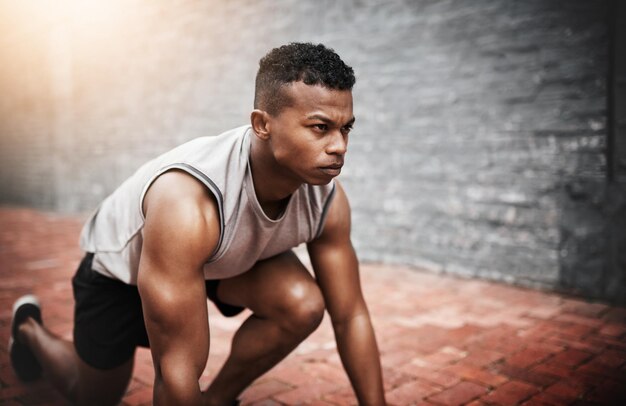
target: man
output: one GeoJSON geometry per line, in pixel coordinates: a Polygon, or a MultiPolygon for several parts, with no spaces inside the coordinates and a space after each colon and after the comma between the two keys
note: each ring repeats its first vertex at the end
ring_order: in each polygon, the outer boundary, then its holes
{"type": "Polygon", "coordinates": [[[72,281],[76,303],[73,344],[53,336],[42,324],[39,304],[34,296],[23,297],[15,303],[10,349],[13,366],[23,380],[34,380],[42,373],[75,404],[115,404],[122,398],[132,373],[134,351],[137,346],[150,346],[155,369],[154,398],[155,405],[227,405],[236,403],[237,396],[256,379],[283,359],[319,325],[325,308],[330,314],[340,356],[360,404],[375,405],[385,404],[378,348],[360,285],[357,259],[350,240],[350,208],[341,184],[333,179],[340,173],[347,149],[348,135],[354,122],[351,90],[355,80],[353,72],[332,50],[321,45],[294,43],[271,50],[259,63],[251,124],[214,137],[201,137],[182,145],[145,164],[102,203],[82,230],[81,246],[87,253],[72,281]],[[227,317],[248,308],[253,312],[235,334],[229,358],[206,391],[201,392],[198,381],[207,361],[209,346],[207,295],[227,317]],[[306,241],[315,275],[314,279],[290,249],[306,241]]]}

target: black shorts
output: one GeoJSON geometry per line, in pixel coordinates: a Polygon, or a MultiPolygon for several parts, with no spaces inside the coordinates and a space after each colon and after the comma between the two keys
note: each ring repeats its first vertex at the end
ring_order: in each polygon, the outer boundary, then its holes
{"type": "MultiPolygon", "coordinates": [[[[140,296],[137,287],[105,276],[91,269],[93,254],[88,253],[83,259],[72,281],[75,304],[74,345],[80,358],[89,365],[99,369],[110,369],[121,365],[132,357],[137,346],[149,347],[149,341],[145,327],[140,296]]],[[[218,300],[216,294],[219,280],[206,281],[207,296],[225,316],[230,317],[240,313],[244,308],[229,305],[218,300]]]]}

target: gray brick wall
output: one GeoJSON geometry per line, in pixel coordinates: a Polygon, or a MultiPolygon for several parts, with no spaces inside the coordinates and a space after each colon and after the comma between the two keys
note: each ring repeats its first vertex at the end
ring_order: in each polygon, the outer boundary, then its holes
{"type": "Polygon", "coordinates": [[[88,211],[145,160],[193,137],[217,133],[248,121],[257,61],[269,48],[291,41],[322,42],[334,48],[356,70],[355,111],[357,117],[346,168],[341,177],[352,200],[355,245],[362,260],[409,264],[435,271],[500,280],[534,287],[557,288],[594,297],[615,298],[606,288],[613,268],[607,256],[607,212],[593,208],[620,200],[606,198],[606,72],[608,68],[606,6],[604,1],[511,0],[301,1],[181,1],[167,8],[157,1],[104,2],[99,11],[73,19],[9,6],[0,9],[0,17],[12,24],[0,23],[0,201],[66,211],[88,211]]]}

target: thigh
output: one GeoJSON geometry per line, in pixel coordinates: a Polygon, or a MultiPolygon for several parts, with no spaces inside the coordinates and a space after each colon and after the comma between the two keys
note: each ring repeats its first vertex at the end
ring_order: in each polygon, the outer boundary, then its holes
{"type": "Polygon", "coordinates": [[[316,301],[323,300],[316,281],[292,251],[288,251],[276,256],[257,262],[252,269],[238,276],[220,281],[217,291],[218,298],[227,304],[249,308],[255,314],[268,317],[281,312],[290,310],[294,302],[306,299],[316,301]]]}
{"type": "Polygon", "coordinates": [[[72,280],[75,302],[74,345],[81,360],[96,369],[101,370],[113,369],[124,364],[133,357],[136,347],[149,345],[144,323],[140,297],[137,288],[101,275],[91,269],[91,257],[87,255],[76,274],[72,280]]]}

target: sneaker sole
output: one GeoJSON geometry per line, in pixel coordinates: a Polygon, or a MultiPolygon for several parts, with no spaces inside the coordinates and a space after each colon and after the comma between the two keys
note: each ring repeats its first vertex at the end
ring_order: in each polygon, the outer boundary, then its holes
{"type": "Polygon", "coordinates": [[[9,341],[8,350],[11,364],[17,376],[24,382],[28,382],[33,381],[41,377],[42,373],[41,367],[34,355],[27,346],[19,342],[17,338],[18,328],[29,316],[42,325],[41,310],[40,303],[37,297],[33,295],[26,295],[21,297],[14,303],[12,311],[11,334],[9,341]]]}
{"type": "Polygon", "coordinates": [[[37,297],[31,294],[25,295],[16,300],[13,305],[12,312],[11,326],[12,336],[15,341],[17,341],[17,329],[20,324],[28,317],[33,317],[38,323],[42,324],[41,313],[41,308],[40,303],[37,297]],[[19,319],[16,316],[21,307],[27,305],[33,306],[30,311],[24,314],[19,319]]]}

